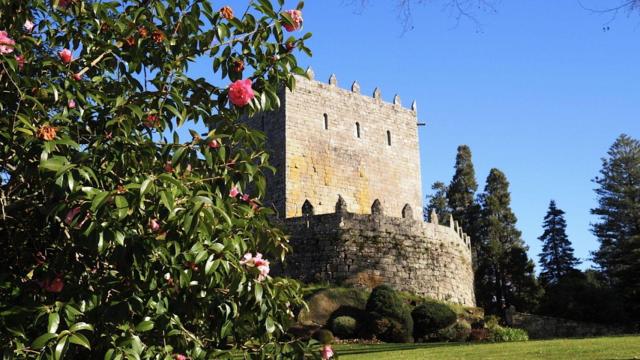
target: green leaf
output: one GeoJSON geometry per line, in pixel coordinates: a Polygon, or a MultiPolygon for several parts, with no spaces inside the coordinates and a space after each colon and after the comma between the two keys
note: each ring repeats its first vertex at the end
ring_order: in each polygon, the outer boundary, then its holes
{"type": "Polygon", "coordinates": [[[59,360],[63,358],[64,352],[68,341],[68,337],[66,336],[62,336],[64,337],[59,338],[54,353],[54,358],[55,360],[59,360]]]}
{"type": "Polygon", "coordinates": [[[46,160],[41,161],[39,166],[41,170],[42,169],[56,172],[63,168],[67,163],[67,159],[63,157],[56,156],[46,160]]]}
{"type": "Polygon", "coordinates": [[[69,341],[74,344],[76,344],[84,347],[88,349],[89,350],[91,350],[91,348],[89,340],[83,335],[79,333],[75,334],[73,334],[69,337],[69,341]]]}
{"type": "Polygon", "coordinates": [[[94,212],[100,207],[103,205],[107,198],[110,194],[110,192],[105,191],[101,191],[93,198],[91,206],[91,211],[94,212]]]}
{"type": "Polygon", "coordinates": [[[39,349],[43,348],[50,340],[57,337],[57,334],[53,333],[46,333],[42,335],[35,339],[31,345],[32,348],[39,349]]]}
{"type": "Polygon", "coordinates": [[[270,317],[268,317],[266,321],[265,326],[267,333],[273,333],[275,330],[275,324],[272,318],[270,317]]]}
{"type": "Polygon", "coordinates": [[[260,303],[262,300],[263,289],[261,285],[259,283],[255,283],[254,291],[256,300],[256,303],[260,303]]]}
{"type": "Polygon", "coordinates": [[[83,322],[79,322],[74,324],[69,328],[69,331],[74,332],[81,331],[85,330],[94,331],[94,327],[90,324],[83,322]]]}
{"type": "Polygon", "coordinates": [[[48,332],[53,334],[56,333],[59,326],[60,321],[60,317],[58,313],[50,313],[48,317],[48,332]]]}
{"type": "Polygon", "coordinates": [[[154,322],[150,320],[146,320],[142,321],[136,325],[135,330],[139,332],[143,332],[150,331],[154,326],[154,322]]]}
{"type": "Polygon", "coordinates": [[[141,185],[140,190],[140,196],[142,197],[149,189],[149,185],[151,184],[152,180],[150,179],[145,179],[141,185]]]}
{"type": "Polygon", "coordinates": [[[124,196],[119,196],[119,195],[115,197],[115,199],[116,207],[118,211],[118,215],[119,219],[124,219],[127,215],[129,210],[129,206],[128,202],[124,196]]]}

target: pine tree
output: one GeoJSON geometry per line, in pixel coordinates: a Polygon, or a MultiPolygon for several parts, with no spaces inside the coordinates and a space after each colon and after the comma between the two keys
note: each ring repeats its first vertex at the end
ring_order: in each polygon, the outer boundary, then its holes
{"type": "Polygon", "coordinates": [[[542,251],[539,255],[540,259],[540,264],[542,269],[540,277],[545,284],[555,284],[564,276],[573,270],[580,262],[574,255],[574,251],[566,233],[566,222],[564,218],[565,212],[557,207],[555,201],[551,200],[543,224],[544,232],[538,239],[543,242],[543,247],[542,251]]]}
{"type": "Polygon", "coordinates": [[[427,196],[429,201],[427,206],[425,207],[424,216],[425,221],[429,220],[429,217],[433,209],[440,219],[440,223],[445,224],[448,220],[450,212],[448,206],[448,200],[446,196],[447,192],[447,186],[443,182],[437,181],[430,186],[434,194],[427,196]]]}
{"type": "Polygon", "coordinates": [[[533,276],[533,264],[526,255],[527,248],[521,238],[521,233],[516,227],[517,218],[510,207],[510,201],[509,184],[505,175],[500,170],[493,168],[487,178],[484,193],[479,197],[482,206],[481,215],[481,223],[478,260],[478,268],[476,272],[476,293],[479,304],[489,311],[497,312],[506,306],[513,305],[520,306],[520,310],[528,310],[521,307],[524,303],[526,308],[533,308],[540,294],[539,288],[533,276]]]}
{"type": "Polygon", "coordinates": [[[628,309],[634,314],[636,318],[640,318],[640,142],[624,134],[618,137],[608,152],[608,158],[602,158],[601,176],[593,180],[599,187],[595,190],[598,197],[598,206],[590,211],[599,217],[599,222],[595,223],[592,230],[600,242],[600,247],[594,254],[594,260],[601,268],[613,286],[623,294],[627,302],[628,309]]]}

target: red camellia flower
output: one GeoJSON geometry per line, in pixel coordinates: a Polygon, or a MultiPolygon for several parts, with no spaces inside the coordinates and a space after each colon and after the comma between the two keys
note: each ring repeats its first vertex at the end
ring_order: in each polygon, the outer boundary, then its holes
{"type": "Polygon", "coordinates": [[[300,10],[289,10],[285,12],[292,18],[293,24],[286,23],[284,24],[283,25],[286,30],[290,32],[300,29],[302,25],[303,21],[302,14],[300,10]]]}
{"type": "Polygon", "coordinates": [[[254,93],[252,89],[252,82],[249,78],[244,80],[238,80],[232,83],[229,87],[229,98],[232,104],[238,107],[243,107],[249,103],[254,96],[254,93]]]}
{"type": "Polygon", "coordinates": [[[0,31],[0,55],[8,54],[12,52],[13,52],[14,48],[15,42],[13,39],[9,38],[8,33],[5,31],[0,31]]]}
{"type": "Polygon", "coordinates": [[[72,54],[70,50],[66,48],[59,52],[59,56],[62,62],[66,64],[70,63],[73,59],[73,58],[72,54]]]}
{"type": "Polygon", "coordinates": [[[41,285],[44,290],[48,292],[55,293],[59,293],[63,290],[64,286],[64,281],[59,277],[61,276],[57,276],[52,280],[46,279],[41,285]]]}
{"type": "Polygon", "coordinates": [[[174,356],[174,360],[188,360],[188,359],[185,355],[181,354],[177,354],[174,356]]]}
{"type": "Polygon", "coordinates": [[[154,114],[148,114],[144,122],[144,125],[149,128],[155,128],[159,126],[160,124],[158,115],[154,114]]]}
{"type": "Polygon", "coordinates": [[[220,148],[221,145],[220,144],[216,139],[214,139],[210,142],[209,143],[209,147],[213,149],[217,149],[220,148]]]}
{"type": "Polygon", "coordinates": [[[235,186],[230,190],[229,195],[229,196],[233,198],[237,197],[240,193],[238,189],[235,186]]]}
{"type": "Polygon", "coordinates": [[[58,0],[58,6],[62,8],[67,8],[72,2],[72,0],[58,0]]]}
{"type": "Polygon", "coordinates": [[[81,79],[81,75],[78,73],[74,73],[72,76],[73,79],[77,81],[80,81],[81,79]]]}
{"type": "Polygon", "coordinates": [[[170,173],[174,171],[174,169],[172,165],[171,161],[167,161],[164,167],[164,169],[165,171],[170,173]]]}

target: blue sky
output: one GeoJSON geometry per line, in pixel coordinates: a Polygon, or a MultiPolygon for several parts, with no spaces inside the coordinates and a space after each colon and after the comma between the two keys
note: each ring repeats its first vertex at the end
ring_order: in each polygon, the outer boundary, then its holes
{"type": "MultiPolygon", "coordinates": [[[[632,15],[620,14],[616,18],[587,11],[576,1],[503,1],[497,5],[497,13],[477,13],[482,29],[464,19],[459,23],[436,3],[413,6],[413,30],[402,34],[393,0],[372,1],[361,11],[345,2],[337,0],[306,1],[304,12],[305,30],[314,33],[308,44],[315,54],[311,59],[301,58],[301,65],[312,65],[317,79],[326,80],[334,72],[341,87],[349,87],[353,80],[359,80],[363,93],[370,94],[377,85],[381,88],[383,97],[389,102],[397,92],[406,106],[417,99],[419,119],[427,123],[420,131],[423,192],[427,193],[435,180],[449,182],[452,177],[456,148],[460,143],[471,146],[478,181],[482,190],[490,168],[496,167],[505,172],[511,184],[512,205],[525,241],[530,247],[530,256],[537,261],[540,245],[541,224],[551,198],[566,212],[569,236],[580,258],[587,259],[599,244],[590,231],[590,224],[596,220],[589,211],[596,203],[592,180],[598,173],[603,155],[619,134],[624,133],[640,138],[640,12],[632,15]]],[[[584,5],[614,6],[614,1],[598,0],[584,5]]]]}
{"type": "MultiPolygon", "coordinates": [[[[312,66],[318,80],[326,81],[333,72],[337,75],[339,86],[346,88],[357,79],[364,94],[371,94],[376,86],[381,87],[383,99],[390,101],[397,92],[406,106],[417,100],[419,120],[428,123],[419,130],[421,149],[423,192],[427,194],[433,181],[440,180],[448,183],[452,177],[456,148],[460,144],[470,145],[481,191],[490,168],[495,167],[505,172],[511,184],[512,206],[532,258],[537,261],[540,245],[541,224],[550,199],[555,199],[559,207],[566,212],[569,236],[579,258],[588,259],[599,243],[590,232],[590,224],[596,220],[589,211],[596,203],[592,180],[599,172],[602,156],[620,133],[640,138],[640,11],[632,15],[620,14],[615,18],[585,10],[577,0],[557,1],[503,1],[497,5],[497,13],[477,13],[482,29],[464,18],[459,24],[436,1],[413,7],[414,29],[403,34],[393,0],[370,1],[364,9],[343,0],[312,0],[306,2],[304,10],[304,30],[314,33],[308,44],[314,54],[313,58],[300,57],[301,67],[312,66]]],[[[616,4],[614,0],[590,0],[582,3],[604,7],[616,4]]],[[[243,1],[230,1],[239,13],[243,1]]],[[[582,268],[591,266],[587,261],[582,268]]]]}

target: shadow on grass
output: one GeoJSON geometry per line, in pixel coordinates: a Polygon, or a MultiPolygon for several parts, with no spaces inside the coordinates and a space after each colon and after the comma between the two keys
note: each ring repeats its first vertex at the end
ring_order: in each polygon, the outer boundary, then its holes
{"type": "Polygon", "coordinates": [[[341,355],[370,354],[382,352],[401,351],[436,348],[444,346],[464,346],[464,343],[405,343],[407,344],[399,343],[382,343],[384,344],[366,345],[343,345],[334,347],[337,353],[341,355]]]}

